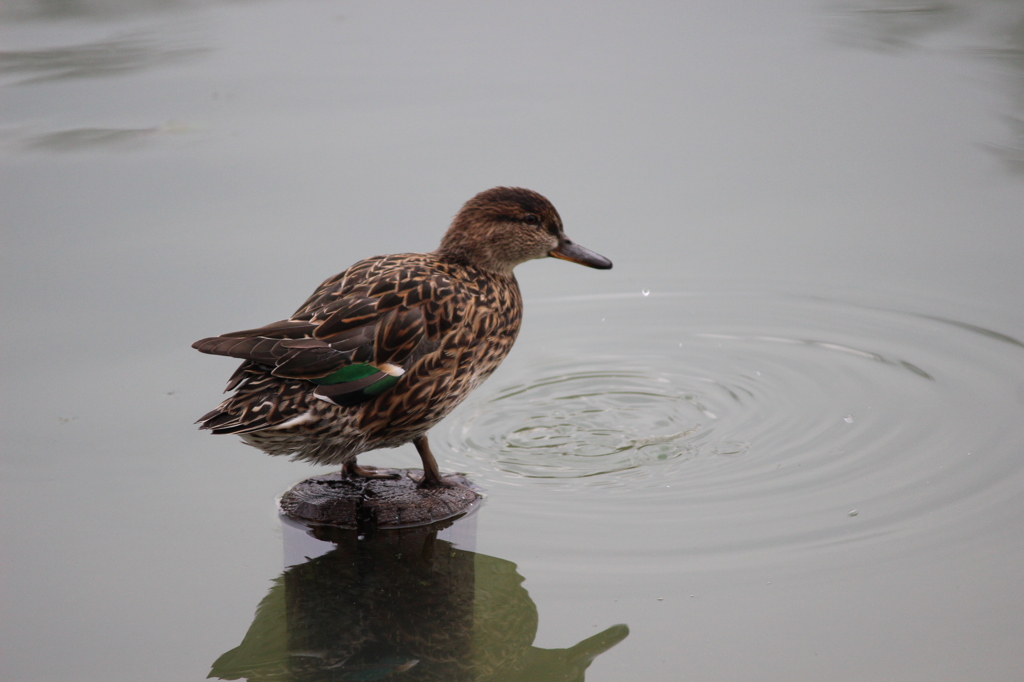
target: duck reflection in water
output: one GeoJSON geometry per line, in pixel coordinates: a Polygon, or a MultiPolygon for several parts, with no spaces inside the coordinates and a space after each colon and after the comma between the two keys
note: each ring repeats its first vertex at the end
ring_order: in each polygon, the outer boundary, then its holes
{"type": "Polygon", "coordinates": [[[256,609],[256,616],[241,644],[217,658],[208,677],[262,681],[359,682],[375,680],[467,682],[477,680],[503,682],[582,681],[590,662],[628,636],[626,625],[615,625],[566,649],[542,649],[532,646],[538,623],[538,613],[513,562],[461,549],[437,537],[439,526],[382,531],[360,540],[355,531],[333,529],[313,531],[338,546],[330,552],[285,570],[256,609]]]}

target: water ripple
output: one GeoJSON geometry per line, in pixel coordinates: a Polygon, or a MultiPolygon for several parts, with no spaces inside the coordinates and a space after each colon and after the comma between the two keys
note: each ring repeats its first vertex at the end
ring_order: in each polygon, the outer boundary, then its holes
{"type": "MultiPolygon", "coordinates": [[[[706,393],[678,391],[671,377],[623,367],[623,363],[616,361],[617,371],[572,370],[561,365],[559,373],[540,377],[528,384],[512,385],[462,423],[462,435],[468,454],[488,454],[503,470],[533,478],[585,478],[661,464],[697,455],[697,434],[717,418],[706,393]],[[505,428],[511,421],[516,426],[505,428]]],[[[743,443],[722,449],[737,452],[746,449],[743,443]]],[[[737,400],[740,396],[726,388],[719,392],[737,400]]]]}
{"type": "MultiPolygon", "coordinates": [[[[648,296],[577,299],[571,333],[558,315],[565,301],[532,310],[519,348],[534,349],[510,358],[516,380],[482,392],[447,421],[446,446],[485,486],[556,487],[562,494],[524,495],[521,514],[585,514],[596,523],[666,525],[666,536],[685,537],[687,553],[820,546],[904,532],[957,515],[962,519],[1015,493],[1022,481],[1020,390],[1024,354],[1018,341],[1006,334],[943,318],[816,299],[762,295],[648,296]]],[[[665,539],[665,551],[682,551],[682,546],[665,539]]]]}

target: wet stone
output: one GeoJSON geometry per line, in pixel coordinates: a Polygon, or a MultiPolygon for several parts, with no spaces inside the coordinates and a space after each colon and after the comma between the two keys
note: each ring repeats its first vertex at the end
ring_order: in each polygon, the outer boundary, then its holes
{"type": "Polygon", "coordinates": [[[301,481],[283,494],[279,504],[281,512],[293,520],[308,524],[321,524],[364,531],[422,526],[457,517],[466,513],[482,498],[470,481],[461,474],[442,474],[443,481],[452,485],[442,487],[418,488],[418,482],[423,475],[420,469],[376,469],[377,473],[393,475],[397,478],[376,478],[346,477],[340,472],[317,476],[301,481]]]}

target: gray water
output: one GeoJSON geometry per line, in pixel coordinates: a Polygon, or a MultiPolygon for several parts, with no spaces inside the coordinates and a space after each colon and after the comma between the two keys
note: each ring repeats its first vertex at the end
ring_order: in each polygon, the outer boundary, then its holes
{"type": "MultiPolygon", "coordinates": [[[[1024,4],[992,0],[932,2],[426,3],[9,0],[0,9],[0,267],[3,279],[2,533],[0,544],[0,675],[5,680],[183,680],[230,676],[258,633],[276,633],[264,649],[293,663],[282,679],[494,679],[681,680],[1020,680],[1024,674],[1024,132],[1024,4]],[[278,518],[274,498],[294,482],[325,470],[267,457],[231,438],[198,433],[191,422],[215,404],[234,363],[194,353],[192,340],[284,318],[326,277],[371,254],[431,250],[462,201],[496,184],[530,186],[554,201],[572,238],[616,262],[610,273],[545,259],[517,269],[527,305],[523,331],[510,357],[492,378],[431,433],[441,468],[466,472],[488,495],[475,514],[440,532],[319,543],[278,518]],[[303,678],[295,655],[320,672],[303,678]]],[[[370,465],[417,466],[416,451],[409,447],[361,456],[370,465]]]]}

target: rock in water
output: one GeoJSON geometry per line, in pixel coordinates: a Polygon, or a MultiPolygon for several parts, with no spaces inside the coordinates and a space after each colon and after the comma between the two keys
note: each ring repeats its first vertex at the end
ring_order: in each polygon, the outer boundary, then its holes
{"type": "Polygon", "coordinates": [[[283,494],[279,504],[281,512],[293,520],[309,524],[321,524],[364,531],[421,526],[457,517],[468,512],[482,497],[462,474],[443,474],[443,482],[456,485],[423,488],[418,485],[423,475],[420,469],[378,469],[376,473],[397,475],[397,479],[349,477],[340,472],[317,476],[301,481],[283,494]]]}

